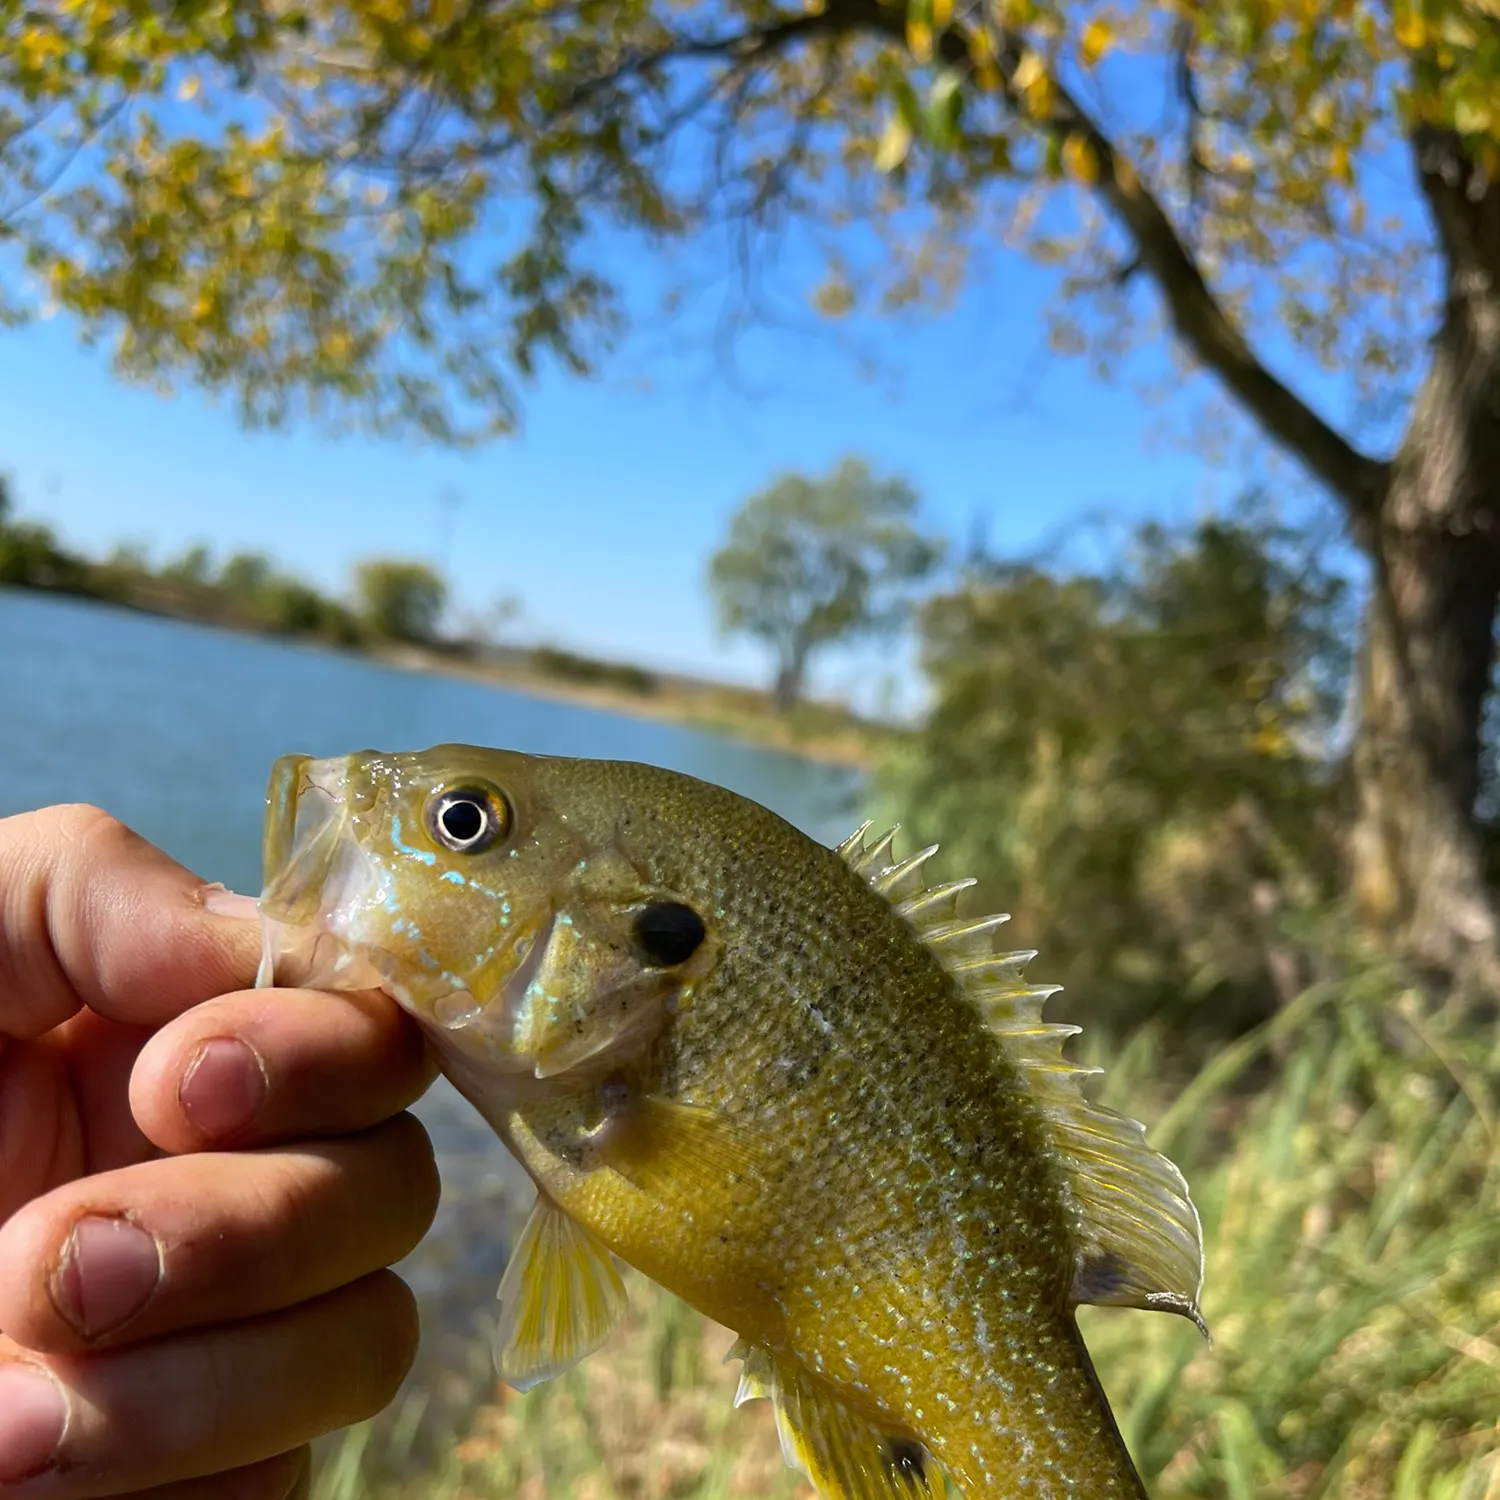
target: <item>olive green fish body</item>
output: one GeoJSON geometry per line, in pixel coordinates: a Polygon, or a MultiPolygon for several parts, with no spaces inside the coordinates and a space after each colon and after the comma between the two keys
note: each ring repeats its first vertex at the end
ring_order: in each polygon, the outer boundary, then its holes
{"type": "MultiPolygon", "coordinates": [[[[788,1453],[829,1497],[941,1494],[938,1467],[967,1495],[1141,1497],[1142,1491],[1076,1328],[1072,1309],[1081,1299],[1158,1306],[1196,1316],[1196,1218],[1168,1163],[1144,1150],[1137,1127],[1082,1104],[1057,1030],[1040,1022],[1041,992],[1018,980],[1019,955],[994,955],[988,924],[959,921],[952,888],[926,888],[918,861],[896,865],[884,844],[826,850],[766,810],[719,788],[646,766],[540,759],[447,747],[384,761],[385,797],[345,769],[334,798],[376,809],[337,836],[365,850],[319,896],[316,924],[370,963],[427,1027],[450,1078],[478,1106],[536,1181],[542,1196],[503,1288],[501,1369],[528,1385],[601,1342],[625,1305],[611,1253],[741,1335],[742,1396],[773,1399],[788,1453]],[[434,799],[483,783],[505,836],[459,860],[434,799]],[[1165,1248],[1151,1241],[1157,1199],[1174,1219],[1165,1248]],[[414,928],[428,956],[402,946],[414,928]],[[437,843],[415,841],[424,818],[437,843]]],[[[268,867],[268,932],[296,904],[268,867]]]]}

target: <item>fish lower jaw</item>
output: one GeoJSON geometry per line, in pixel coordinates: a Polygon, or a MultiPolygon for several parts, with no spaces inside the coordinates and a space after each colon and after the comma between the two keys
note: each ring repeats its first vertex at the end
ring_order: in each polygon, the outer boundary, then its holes
{"type": "Polygon", "coordinates": [[[485,1072],[510,1079],[534,1077],[538,1063],[525,1044],[531,1013],[533,983],[553,930],[551,921],[522,949],[509,975],[488,999],[480,999],[450,975],[412,974],[408,955],[331,930],[323,921],[295,922],[282,920],[261,909],[262,953],[255,987],[283,986],[330,991],[378,990],[390,996],[417,1021],[439,1052],[456,1067],[478,1062],[485,1072]]]}
{"type": "Polygon", "coordinates": [[[392,953],[348,940],[320,925],[285,923],[262,913],[262,955],[255,988],[278,986],[337,992],[373,990],[385,993],[424,1024],[432,1013],[438,1013],[441,1025],[456,1025],[474,1003],[467,992],[445,987],[433,996],[418,993],[391,976],[399,962],[392,953]]]}
{"type": "Polygon", "coordinates": [[[285,923],[261,912],[262,950],[255,988],[278,986],[337,991],[372,989],[390,990],[386,980],[372,961],[341,938],[319,925],[285,923]]]}

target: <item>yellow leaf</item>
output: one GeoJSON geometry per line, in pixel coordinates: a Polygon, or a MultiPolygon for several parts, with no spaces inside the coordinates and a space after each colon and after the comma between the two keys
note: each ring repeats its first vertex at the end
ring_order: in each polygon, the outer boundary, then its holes
{"type": "Polygon", "coordinates": [[[932,0],[932,24],[935,31],[939,33],[945,30],[951,22],[953,11],[953,0],[932,0]]]}
{"type": "Polygon", "coordinates": [[[1039,55],[1028,49],[1023,55],[1014,72],[1012,80],[1014,87],[1023,92],[1032,86],[1044,73],[1044,65],[1039,55]]]}
{"type": "Polygon", "coordinates": [[[1256,731],[1253,737],[1254,750],[1261,755],[1271,757],[1280,757],[1285,755],[1291,750],[1291,744],[1287,735],[1280,725],[1273,721],[1262,724],[1256,731]]]}
{"type": "Polygon", "coordinates": [[[1079,54],[1082,65],[1086,68],[1093,68],[1114,43],[1115,38],[1107,22],[1101,17],[1096,16],[1084,29],[1079,42],[1079,54]]]}
{"type": "Polygon", "coordinates": [[[908,0],[906,12],[906,34],[909,48],[916,60],[922,63],[929,61],[933,54],[933,24],[934,10],[932,0],[908,0]]]}
{"type": "Polygon", "coordinates": [[[1081,134],[1071,133],[1062,145],[1062,161],[1067,174],[1075,181],[1085,185],[1091,185],[1098,180],[1099,170],[1097,157],[1090,143],[1081,134]]]}
{"type": "Polygon", "coordinates": [[[1021,93],[1030,112],[1037,118],[1046,118],[1050,113],[1053,100],[1053,85],[1043,60],[1035,51],[1027,50],[1016,67],[1012,76],[1012,84],[1016,91],[1021,93]]]}
{"type": "Polygon", "coordinates": [[[1044,72],[1025,92],[1025,102],[1032,115],[1039,120],[1045,120],[1050,118],[1055,100],[1055,88],[1051,76],[1044,72]]]}
{"type": "Polygon", "coordinates": [[[1492,120],[1491,110],[1487,102],[1481,99],[1462,98],[1457,101],[1453,110],[1453,122],[1456,129],[1462,134],[1476,135],[1485,133],[1489,130],[1492,120]]]}
{"type": "Polygon", "coordinates": [[[1419,50],[1427,41],[1427,31],[1423,15],[1413,6],[1407,5],[1399,8],[1395,16],[1393,29],[1395,37],[1399,44],[1410,50],[1419,50]]]}
{"type": "Polygon", "coordinates": [[[812,300],[817,311],[828,317],[837,319],[846,315],[854,307],[854,292],[846,280],[836,271],[831,271],[824,281],[814,290],[812,300]]]}
{"type": "Polygon", "coordinates": [[[1329,168],[1331,176],[1337,181],[1346,185],[1353,182],[1353,174],[1350,153],[1347,145],[1341,142],[1335,145],[1330,153],[1329,168]]]}
{"type": "Polygon", "coordinates": [[[911,130],[904,119],[898,114],[894,114],[887,122],[875,154],[874,163],[877,170],[883,173],[892,171],[904,161],[910,149],[912,138],[911,130]]]}

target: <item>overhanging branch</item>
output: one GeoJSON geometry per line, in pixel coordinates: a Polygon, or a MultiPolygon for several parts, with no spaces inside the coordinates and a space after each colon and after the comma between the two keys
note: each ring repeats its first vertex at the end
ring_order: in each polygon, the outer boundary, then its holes
{"type": "MultiPolygon", "coordinates": [[[[1390,465],[1361,452],[1268,369],[1211,290],[1200,266],[1160,202],[1081,104],[1060,84],[1053,89],[1050,110],[1036,125],[1060,142],[1076,137],[1087,145],[1097,166],[1096,192],[1136,247],[1132,265],[1149,272],[1165,301],[1176,332],[1199,361],[1212,371],[1276,441],[1298,458],[1346,505],[1356,536],[1366,538],[1376,516],[1390,465]]],[[[715,42],[697,42],[686,55],[752,55],[763,46],[773,52],[804,34],[863,31],[906,44],[906,7],[879,0],[833,0],[821,14],[784,20],[757,34],[740,34],[715,42]]],[[[1022,38],[1014,32],[1000,33],[997,66],[1007,103],[1019,112],[1026,110],[1013,81],[1026,50],[1022,38]]],[[[943,60],[966,69],[970,62],[966,41],[951,30],[937,43],[943,60]]]]}
{"type": "MultiPolygon", "coordinates": [[[[1356,537],[1366,540],[1374,523],[1389,466],[1354,447],[1266,367],[1213,294],[1198,263],[1155,196],[1088,113],[1064,87],[1055,84],[1049,113],[1037,125],[1061,143],[1074,136],[1087,144],[1097,168],[1096,191],[1135,245],[1137,261],[1152,277],[1166,303],[1175,330],[1195,356],[1220,379],[1272,437],[1302,461],[1347,507],[1356,537]]],[[[1001,86],[1014,110],[1026,109],[1012,82],[1025,53],[1024,42],[1013,32],[1003,32],[998,61],[1001,86]]],[[[888,35],[904,36],[904,16],[874,0],[867,12],[873,27],[888,35]]],[[[967,45],[954,33],[942,38],[947,61],[967,64],[967,45]]]]}

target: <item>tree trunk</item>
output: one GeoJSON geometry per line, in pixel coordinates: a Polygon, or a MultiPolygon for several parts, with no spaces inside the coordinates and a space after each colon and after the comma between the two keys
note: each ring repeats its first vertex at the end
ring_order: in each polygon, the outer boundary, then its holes
{"type": "Polygon", "coordinates": [[[799,701],[802,695],[806,672],[807,650],[799,645],[784,656],[779,666],[773,690],[774,706],[779,713],[788,713],[799,701]]]}
{"type": "Polygon", "coordinates": [[[1484,707],[1491,680],[1496,610],[1500,597],[1500,285],[1500,194],[1477,178],[1452,138],[1436,133],[1417,142],[1419,167],[1448,264],[1447,302],[1431,365],[1385,489],[1360,537],[1372,561],[1372,586],[1362,651],[1360,716],[1354,755],[1357,814],[1351,845],[1354,898],[1366,919],[1443,969],[1468,969],[1476,959],[1487,976],[1493,975],[1500,923],[1476,816],[1484,707]]]}
{"type": "MultiPolygon", "coordinates": [[[[1500,584],[1493,550],[1436,530],[1384,532],[1375,564],[1362,653],[1360,718],[1354,754],[1357,815],[1351,841],[1353,893],[1366,923],[1399,939],[1424,959],[1447,969],[1464,968],[1472,957],[1485,958],[1496,946],[1497,924],[1474,807],[1478,786],[1481,723],[1491,666],[1493,624],[1500,584]]],[[[1443,496],[1425,490],[1413,499],[1425,508],[1436,508],[1443,496]]]]}

